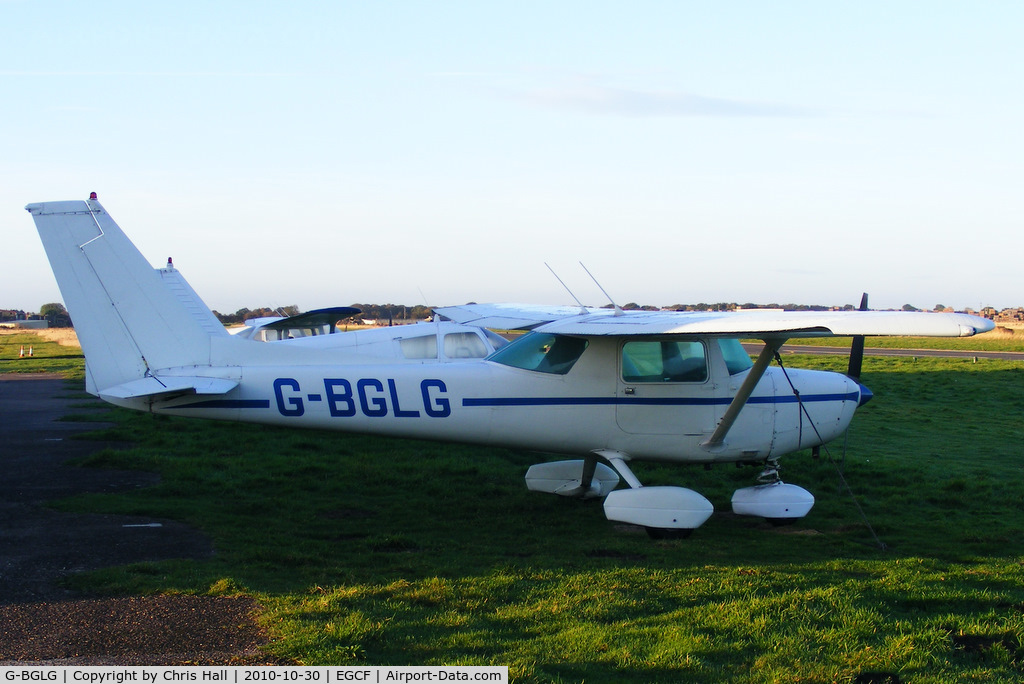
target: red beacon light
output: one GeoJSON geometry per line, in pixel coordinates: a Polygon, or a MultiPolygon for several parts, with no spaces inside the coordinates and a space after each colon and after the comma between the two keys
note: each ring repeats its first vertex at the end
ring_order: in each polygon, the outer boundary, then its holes
{"type": "Polygon", "coordinates": [[[168,257],[167,262],[166,268],[170,269],[173,268],[173,261],[171,257],[168,257]]]}
{"type": "Polygon", "coordinates": [[[95,192],[91,192],[89,196],[89,199],[92,200],[97,200],[98,198],[97,193],[95,192]]]}

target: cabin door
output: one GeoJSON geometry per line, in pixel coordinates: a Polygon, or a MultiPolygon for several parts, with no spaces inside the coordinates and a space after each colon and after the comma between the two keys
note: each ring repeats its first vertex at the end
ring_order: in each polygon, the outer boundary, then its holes
{"type": "Polygon", "coordinates": [[[622,431],[635,434],[707,435],[714,431],[717,410],[715,405],[722,400],[715,397],[716,389],[711,377],[706,341],[672,339],[631,339],[623,342],[619,349],[619,370],[617,391],[616,420],[622,431]]]}

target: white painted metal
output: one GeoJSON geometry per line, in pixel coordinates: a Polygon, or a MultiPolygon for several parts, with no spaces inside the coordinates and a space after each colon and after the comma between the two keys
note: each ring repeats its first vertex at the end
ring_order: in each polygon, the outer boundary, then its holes
{"type": "Polygon", "coordinates": [[[605,496],[619,484],[620,479],[614,470],[601,463],[596,464],[590,487],[582,488],[582,479],[585,460],[581,459],[536,464],[530,467],[525,477],[528,489],[532,491],[558,494],[563,496],[585,498],[599,498],[605,496]]]}
{"type": "Polygon", "coordinates": [[[567,307],[550,307],[544,316],[545,307],[502,304],[483,304],[438,308],[438,313],[459,322],[491,327],[491,318],[506,323],[517,320],[529,323],[539,331],[576,335],[644,335],[667,334],[720,335],[762,337],[770,334],[785,337],[876,336],[898,336],[902,335],[952,337],[969,336],[993,329],[994,325],[990,320],[964,314],[890,311],[798,311],[752,310],[725,312],[627,311],[624,316],[615,316],[611,310],[592,310],[586,315],[578,315],[578,310],[567,307]]]}
{"type": "Polygon", "coordinates": [[[661,486],[621,489],[612,492],[605,498],[604,509],[607,519],[650,528],[668,530],[692,530],[703,524],[715,512],[711,502],[695,491],[680,487],[661,486]]]}
{"type": "Polygon", "coordinates": [[[814,496],[806,490],[796,485],[779,482],[754,486],[736,490],[731,500],[733,512],[738,515],[762,517],[774,520],[783,520],[801,518],[807,515],[815,502],[814,496]]]}

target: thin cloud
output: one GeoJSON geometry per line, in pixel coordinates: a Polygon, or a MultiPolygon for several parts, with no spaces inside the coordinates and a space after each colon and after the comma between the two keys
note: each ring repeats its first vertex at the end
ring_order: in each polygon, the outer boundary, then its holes
{"type": "MultiPolygon", "coordinates": [[[[735,117],[790,118],[817,117],[829,115],[828,111],[817,108],[796,106],[775,102],[707,96],[675,88],[648,88],[605,84],[608,76],[595,74],[553,75],[542,71],[526,73],[457,71],[435,72],[433,76],[461,80],[472,84],[477,91],[541,108],[566,110],[604,116],[637,117],[700,117],[723,118],[735,117]]],[[[633,75],[648,82],[653,74],[642,73],[633,75]]]]}
{"type": "Polygon", "coordinates": [[[99,107],[94,106],[72,105],[60,105],[46,108],[46,111],[79,113],[84,112],[95,112],[104,111],[99,107]]]}
{"type": "Polygon", "coordinates": [[[249,77],[291,77],[297,74],[278,72],[185,72],[163,71],[6,71],[0,70],[0,77],[147,77],[249,77]]]}
{"type": "Polygon", "coordinates": [[[546,88],[527,91],[518,98],[534,106],[572,110],[595,114],[632,117],[805,117],[822,115],[820,111],[775,103],[704,96],[681,91],[667,90],[641,90],[595,85],[558,88],[546,88]]]}

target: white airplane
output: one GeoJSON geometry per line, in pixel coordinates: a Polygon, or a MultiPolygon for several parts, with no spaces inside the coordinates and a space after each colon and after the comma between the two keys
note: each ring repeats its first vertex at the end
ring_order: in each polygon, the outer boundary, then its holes
{"type": "Polygon", "coordinates": [[[686,536],[713,514],[713,504],[694,490],[671,486],[643,486],[628,466],[632,460],[648,460],[703,464],[734,462],[763,465],[757,484],[735,491],[732,511],[784,523],[807,515],[815,500],[808,491],[778,479],[778,458],[784,454],[820,445],[844,434],[857,408],[872,396],[856,379],[839,373],[769,367],[788,338],[879,335],[968,336],[992,329],[993,322],[969,315],[895,312],[624,312],[619,310],[505,305],[471,305],[435,309],[439,322],[264,343],[229,335],[174,267],[153,269],[94,197],[88,200],[28,204],[80,340],[87,364],[87,390],[112,404],[157,413],[518,448],[568,455],[571,459],[531,466],[525,477],[530,490],[584,498],[602,496],[607,519],[643,526],[654,536],[686,536]],[[529,333],[502,347],[486,328],[531,328],[529,333]],[[754,362],[740,345],[740,338],[761,338],[766,345],[754,362]]]}

